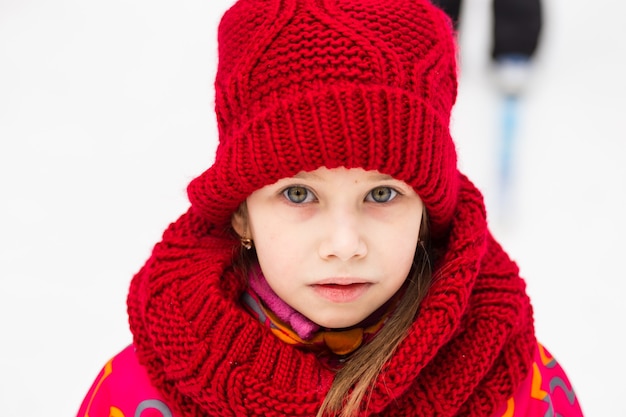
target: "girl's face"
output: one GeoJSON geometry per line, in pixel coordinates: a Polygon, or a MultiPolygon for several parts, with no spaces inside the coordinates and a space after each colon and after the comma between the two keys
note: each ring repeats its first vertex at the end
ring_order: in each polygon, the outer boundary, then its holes
{"type": "Polygon", "coordinates": [[[291,178],[286,178],[256,191],[247,198],[247,218],[240,214],[233,216],[233,226],[239,235],[253,239],[260,266],[269,284],[279,297],[310,320],[325,328],[344,328],[358,324],[390,299],[402,286],[411,268],[417,244],[423,208],[423,202],[409,185],[375,171],[339,168],[332,169],[320,168],[315,171],[301,173],[291,178]]]}

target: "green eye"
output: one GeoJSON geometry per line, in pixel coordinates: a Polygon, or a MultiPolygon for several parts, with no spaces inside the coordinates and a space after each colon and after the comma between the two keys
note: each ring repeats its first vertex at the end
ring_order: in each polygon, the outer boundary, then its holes
{"type": "Polygon", "coordinates": [[[294,186],[287,188],[284,192],[283,190],[283,195],[291,202],[297,204],[305,203],[306,202],[310,202],[314,195],[306,188],[301,186],[294,186]]]}
{"type": "Polygon", "coordinates": [[[398,193],[393,189],[389,187],[376,187],[369,193],[366,199],[367,201],[371,201],[379,203],[382,203],[390,201],[395,198],[398,193]]]}

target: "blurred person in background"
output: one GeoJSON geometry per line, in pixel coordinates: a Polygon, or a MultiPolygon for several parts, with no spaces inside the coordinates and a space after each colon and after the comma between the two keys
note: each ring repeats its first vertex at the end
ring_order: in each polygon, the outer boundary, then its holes
{"type": "MultiPolygon", "coordinates": [[[[501,97],[501,104],[498,113],[500,134],[496,141],[497,151],[496,167],[498,212],[498,218],[505,221],[509,218],[511,206],[511,190],[514,184],[516,144],[518,127],[521,122],[520,98],[529,84],[536,54],[540,41],[543,23],[543,16],[541,0],[492,0],[490,7],[491,14],[489,35],[490,61],[490,81],[494,83],[497,92],[501,97]]],[[[432,0],[432,2],[444,11],[451,19],[457,34],[463,31],[463,16],[467,15],[467,8],[473,4],[459,0],[432,0]]]]}
{"type": "MultiPolygon", "coordinates": [[[[504,94],[516,96],[522,92],[527,82],[539,43],[543,24],[542,7],[540,0],[493,0],[491,6],[492,17],[491,24],[491,58],[493,65],[495,81],[504,94]]],[[[440,7],[450,16],[457,30],[462,30],[462,8],[468,6],[460,0],[432,0],[434,4],[440,7]]]]}

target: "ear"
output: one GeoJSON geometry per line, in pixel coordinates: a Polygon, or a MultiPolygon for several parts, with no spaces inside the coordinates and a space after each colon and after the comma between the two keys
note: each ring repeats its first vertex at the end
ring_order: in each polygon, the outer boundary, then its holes
{"type": "Polygon", "coordinates": [[[231,220],[231,224],[236,233],[241,237],[250,237],[248,232],[246,215],[241,211],[243,210],[239,210],[233,214],[231,220]]]}

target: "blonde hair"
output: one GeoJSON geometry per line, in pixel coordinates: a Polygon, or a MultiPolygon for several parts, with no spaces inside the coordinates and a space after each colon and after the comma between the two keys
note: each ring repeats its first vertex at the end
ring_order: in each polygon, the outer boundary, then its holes
{"type": "MultiPolygon", "coordinates": [[[[425,210],[422,216],[418,243],[412,268],[407,278],[406,289],[404,294],[394,312],[388,319],[377,335],[368,343],[362,346],[347,359],[344,366],[338,370],[331,386],[316,416],[328,415],[340,417],[351,417],[356,416],[361,408],[367,408],[367,396],[377,379],[383,372],[383,368],[407,333],[414,319],[420,304],[430,286],[432,275],[430,258],[428,218],[425,210]]],[[[255,258],[254,251],[242,250],[239,265],[243,273],[247,275],[247,270],[255,258]]],[[[247,216],[247,208],[244,202],[239,208],[237,212],[246,222],[247,216]]]]}

